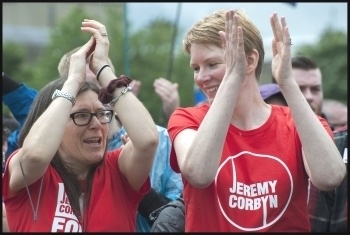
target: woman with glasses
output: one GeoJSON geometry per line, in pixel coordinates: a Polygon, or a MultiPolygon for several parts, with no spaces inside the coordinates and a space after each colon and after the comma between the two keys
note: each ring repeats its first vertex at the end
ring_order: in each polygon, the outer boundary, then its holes
{"type": "Polygon", "coordinates": [[[139,100],[130,91],[129,80],[124,77],[116,78],[111,69],[107,66],[109,43],[105,27],[95,20],[83,20],[81,30],[93,34],[88,42],[72,55],[68,77],[55,80],[46,85],[37,95],[19,138],[20,148],[14,152],[6,163],[2,187],[9,229],[13,232],[134,232],[137,207],[143,195],[150,190],[149,174],[158,142],[158,131],[149,113],[139,100]],[[116,111],[131,139],[123,147],[107,153],[108,125],[116,111]],[[92,82],[86,82],[86,60],[90,60],[90,69],[96,74],[101,90],[92,82]]]}

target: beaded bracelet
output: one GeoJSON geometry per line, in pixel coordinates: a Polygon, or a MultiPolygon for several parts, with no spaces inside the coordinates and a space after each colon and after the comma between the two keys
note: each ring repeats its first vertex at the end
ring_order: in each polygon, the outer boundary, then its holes
{"type": "Polygon", "coordinates": [[[113,98],[109,104],[112,108],[113,106],[121,96],[128,92],[133,90],[132,87],[128,86],[126,87],[125,87],[117,97],[113,98]]]}
{"type": "Polygon", "coordinates": [[[97,81],[99,81],[99,77],[103,69],[107,67],[111,67],[107,64],[106,64],[102,66],[98,72],[96,77],[97,81]]]}

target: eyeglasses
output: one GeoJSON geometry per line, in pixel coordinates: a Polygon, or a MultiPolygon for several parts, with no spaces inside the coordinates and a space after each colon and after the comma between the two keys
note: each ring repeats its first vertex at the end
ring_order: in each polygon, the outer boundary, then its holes
{"type": "Polygon", "coordinates": [[[82,112],[77,112],[70,114],[70,118],[72,118],[73,122],[78,126],[83,126],[88,125],[91,121],[93,116],[96,116],[100,123],[103,124],[110,123],[112,119],[113,115],[113,111],[111,110],[105,110],[94,113],[82,112]]]}

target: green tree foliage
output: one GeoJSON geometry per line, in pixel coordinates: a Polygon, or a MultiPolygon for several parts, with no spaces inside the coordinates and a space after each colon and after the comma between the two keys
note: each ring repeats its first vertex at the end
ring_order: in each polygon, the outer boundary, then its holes
{"type": "MultiPolygon", "coordinates": [[[[126,56],[124,51],[128,50],[129,58],[130,77],[142,82],[139,98],[150,112],[157,124],[165,126],[167,121],[164,118],[160,98],[154,93],[153,82],[156,78],[162,77],[166,78],[168,74],[171,45],[174,26],[173,22],[162,19],[156,19],[144,28],[133,33],[128,29],[129,35],[124,34],[126,32],[122,5],[121,4],[116,7],[106,7],[105,20],[97,19],[107,26],[110,44],[110,48],[109,55],[116,70],[116,75],[126,74],[124,66],[126,56]],[[128,40],[128,48],[125,48],[125,40],[128,40]]],[[[50,31],[50,39],[48,44],[43,50],[39,58],[29,72],[30,76],[26,80],[27,84],[37,89],[41,89],[45,84],[58,77],[57,67],[60,60],[63,55],[74,48],[83,45],[88,40],[89,36],[79,32],[81,22],[83,18],[95,19],[87,14],[82,8],[75,7],[70,11],[68,15],[56,24],[50,31]]],[[[181,50],[181,40],[178,39],[173,56],[171,80],[178,83],[181,102],[182,107],[193,105],[193,73],[190,69],[189,64],[189,59],[181,50]]],[[[24,65],[19,69],[17,65],[17,70],[24,72],[24,65]]],[[[23,59],[25,51],[17,57],[23,59]]],[[[11,63],[10,57],[8,57],[7,63],[11,63]]],[[[8,46],[8,51],[14,50],[8,46]]],[[[127,25],[131,28],[131,24],[127,25]]]]}
{"type": "MultiPolygon", "coordinates": [[[[107,5],[103,4],[106,14],[102,16],[91,16],[79,7],[72,8],[68,15],[51,28],[49,43],[43,50],[39,59],[30,63],[25,58],[27,51],[21,46],[11,43],[3,44],[3,67],[12,77],[21,81],[25,78],[26,83],[34,88],[39,89],[58,76],[57,66],[62,56],[69,51],[86,43],[91,35],[80,31],[81,22],[85,18],[97,20],[106,25],[108,32],[110,44],[109,56],[116,70],[116,76],[124,74],[142,82],[139,98],[150,112],[156,123],[163,126],[167,124],[162,112],[161,100],[154,92],[153,83],[156,78],[168,76],[170,51],[174,27],[174,22],[159,18],[154,20],[144,27],[136,31],[130,31],[132,25],[128,24],[129,28],[125,29],[123,5],[119,4],[107,5]],[[125,63],[129,62],[130,74],[126,74],[125,63]],[[128,49],[129,61],[125,53],[128,49]]],[[[318,42],[311,45],[305,45],[298,48],[297,54],[312,57],[319,65],[323,74],[323,78],[325,98],[332,98],[347,102],[347,33],[335,31],[331,29],[326,29],[318,42]]],[[[170,77],[170,81],[179,83],[179,90],[182,107],[192,106],[194,102],[193,85],[193,72],[189,65],[189,57],[183,53],[181,46],[182,38],[177,37],[175,50],[173,56],[173,63],[170,77]]]]}
{"type": "Polygon", "coordinates": [[[126,73],[122,70],[124,63],[124,57],[125,57],[123,48],[124,38],[126,36],[124,33],[124,27],[123,10],[122,5],[118,5],[115,7],[106,7],[106,22],[100,21],[106,26],[108,34],[108,38],[110,43],[109,56],[115,68],[116,75],[119,76],[126,73]]]}
{"type": "Polygon", "coordinates": [[[23,45],[13,42],[8,42],[3,45],[3,71],[10,75],[13,79],[19,82],[23,82],[24,77],[26,81],[30,81],[30,79],[32,76],[32,67],[26,60],[26,55],[29,51],[23,45]]]}
{"type": "Polygon", "coordinates": [[[23,66],[25,57],[26,49],[21,45],[17,43],[12,42],[8,42],[3,45],[3,71],[5,71],[9,74],[16,76],[21,70],[23,66]]]}
{"type": "MultiPolygon", "coordinates": [[[[14,42],[8,42],[3,45],[3,63],[2,61],[3,71],[6,73],[17,82],[22,83],[24,79],[22,78],[31,78],[32,76],[32,72],[31,67],[27,64],[25,60],[25,56],[27,52],[26,48],[24,46],[14,42]]],[[[7,107],[3,103],[2,107],[3,113],[7,114],[9,111],[7,107]]]]}
{"type": "MultiPolygon", "coordinates": [[[[155,19],[146,27],[131,35],[130,40],[130,59],[131,77],[142,82],[139,98],[150,112],[157,124],[165,126],[167,122],[164,118],[162,110],[161,99],[155,94],[153,86],[154,80],[160,77],[167,77],[169,66],[169,61],[171,54],[171,46],[173,31],[173,23],[163,19],[155,19]]],[[[175,52],[174,54],[173,67],[171,77],[172,82],[176,82],[179,83],[179,91],[182,104],[188,100],[186,94],[193,93],[193,80],[190,81],[191,85],[190,87],[191,91],[189,93],[189,87],[184,85],[187,82],[183,79],[189,79],[189,73],[183,66],[187,63],[186,68],[188,67],[188,63],[182,54],[175,52]]]]}
{"type": "Polygon", "coordinates": [[[62,20],[50,31],[50,40],[48,46],[44,48],[42,55],[39,59],[38,64],[36,71],[36,75],[40,80],[42,86],[55,79],[59,76],[57,67],[62,56],[73,49],[86,43],[91,36],[91,35],[79,31],[83,19],[91,19],[91,16],[87,13],[81,8],[77,6],[72,8],[71,12],[62,20]]]}
{"type": "Polygon", "coordinates": [[[299,47],[297,51],[297,55],[302,55],[307,56],[313,59],[319,66],[321,70],[323,78],[323,84],[324,98],[335,99],[347,103],[347,36],[346,32],[338,31],[331,28],[326,28],[320,37],[318,43],[310,45],[306,45],[299,47]]]}

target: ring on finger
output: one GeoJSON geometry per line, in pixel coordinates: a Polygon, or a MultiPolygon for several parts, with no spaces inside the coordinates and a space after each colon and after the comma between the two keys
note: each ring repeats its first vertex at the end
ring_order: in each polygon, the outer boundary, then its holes
{"type": "Polygon", "coordinates": [[[290,37],[289,44],[285,44],[283,39],[282,43],[283,41],[283,44],[288,45],[293,45],[292,42],[291,38],[290,37]]]}

